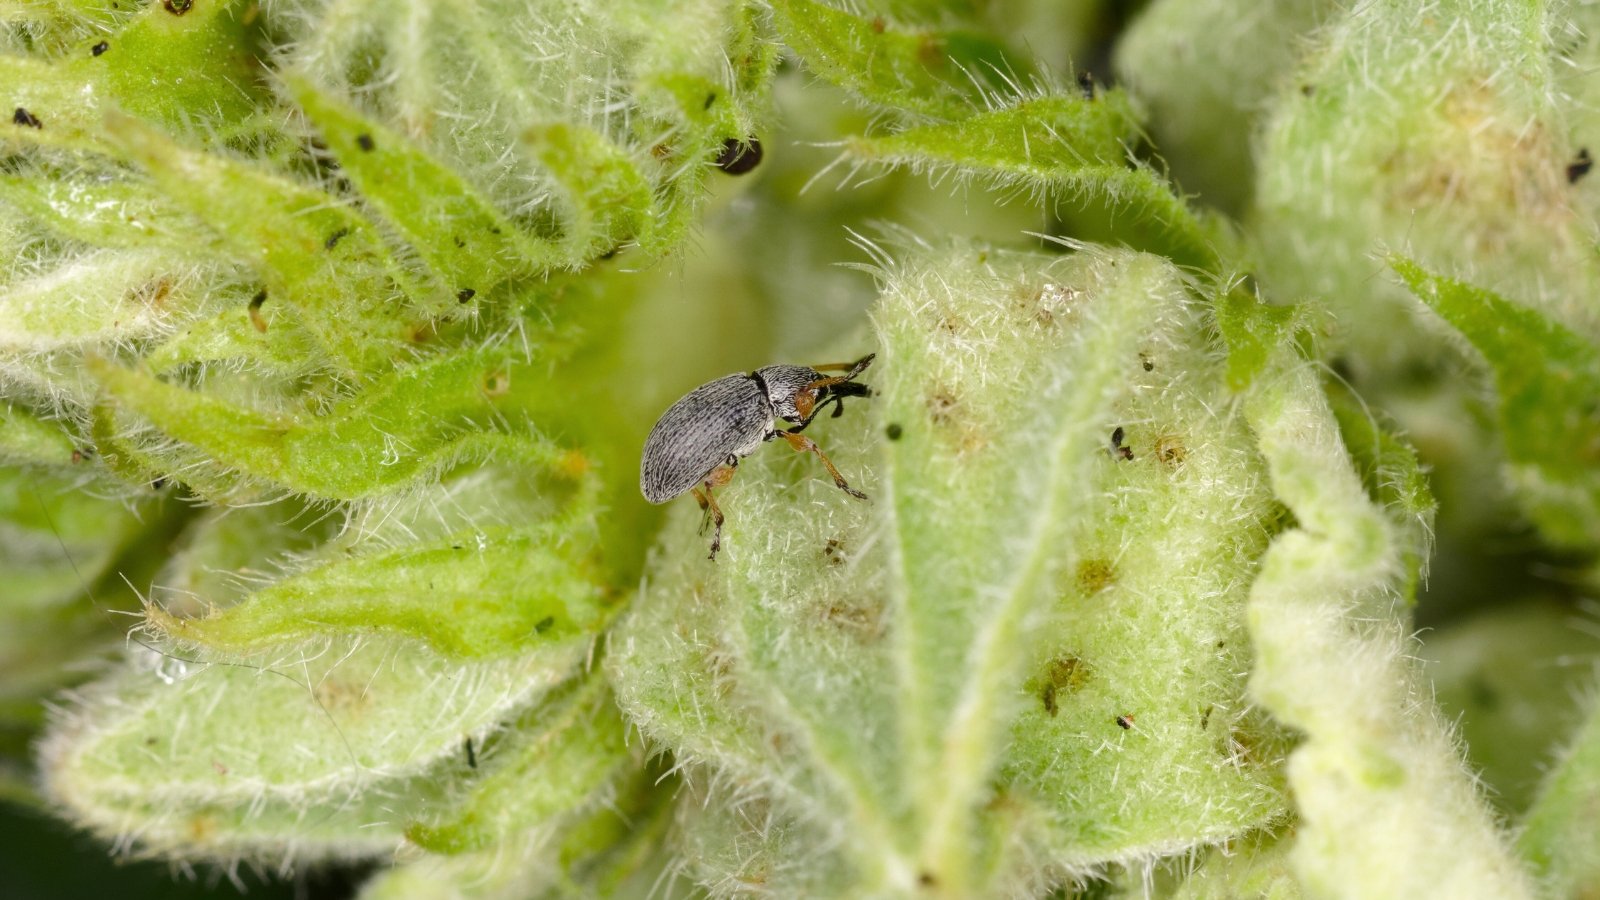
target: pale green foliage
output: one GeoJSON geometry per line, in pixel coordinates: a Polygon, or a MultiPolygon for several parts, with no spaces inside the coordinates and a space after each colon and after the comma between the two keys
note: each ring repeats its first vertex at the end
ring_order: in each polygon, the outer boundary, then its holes
{"type": "Polygon", "coordinates": [[[1518,844],[1551,896],[1580,895],[1600,880],[1600,826],[1593,812],[1600,799],[1600,715],[1595,714],[1591,697],[1588,717],[1558,759],[1533,806],[1528,812],[1518,844]]]}
{"type": "Polygon", "coordinates": [[[1337,5],[1326,0],[1285,0],[1263,4],[1246,0],[1158,0],[1145,7],[1117,45],[1116,71],[1148,105],[1150,128],[1181,187],[1211,204],[1235,212],[1247,207],[1254,180],[1240,176],[1253,168],[1252,149],[1260,116],[1272,96],[1289,87],[1282,83],[1294,66],[1309,32],[1337,5]]]}
{"type": "Polygon", "coordinates": [[[1596,752],[1592,628],[1570,570],[1600,546],[1596,240],[1600,190],[1578,149],[1598,151],[1595,4],[1462,0],[1368,4],[1156,1],[1127,23],[1125,5],[1034,0],[194,0],[0,0],[0,587],[0,795],[64,815],[123,854],[232,872],[372,865],[366,898],[691,897],[1514,897],[1594,893],[1596,752]],[[727,517],[715,563],[689,497],[656,511],[638,493],[639,447],[657,413],[696,383],[775,362],[849,361],[873,352],[866,395],[807,430],[870,503],[837,490],[815,456],[766,443],[715,494],[727,517]],[[735,179],[734,150],[760,144],[761,167],[735,179]]]}

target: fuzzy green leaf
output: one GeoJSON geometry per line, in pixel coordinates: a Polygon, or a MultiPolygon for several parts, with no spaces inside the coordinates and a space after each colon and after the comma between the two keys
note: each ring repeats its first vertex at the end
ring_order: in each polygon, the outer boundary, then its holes
{"type": "Polygon", "coordinates": [[[192,3],[181,16],[173,14],[161,3],[150,3],[109,35],[94,32],[80,39],[67,55],[52,62],[0,53],[0,81],[8,92],[0,101],[8,111],[23,107],[40,123],[38,129],[6,122],[0,126],[0,145],[21,142],[97,150],[108,149],[102,116],[115,108],[174,129],[190,129],[203,120],[217,127],[249,116],[262,99],[256,30],[234,0],[192,3]]]}
{"type": "Polygon", "coordinates": [[[326,498],[355,499],[394,490],[463,459],[482,458],[492,452],[510,453],[546,467],[564,464],[558,452],[535,439],[492,431],[496,402],[512,372],[503,349],[440,356],[384,377],[361,394],[321,416],[276,413],[248,408],[160,381],[148,374],[101,361],[90,366],[108,393],[173,438],[188,443],[234,473],[307,495],[326,498]]]}
{"type": "Polygon", "coordinates": [[[302,78],[288,79],[296,102],[303,108],[364,199],[372,205],[403,234],[446,286],[455,293],[487,291],[512,274],[548,268],[563,261],[554,247],[530,239],[459,173],[408,139],[302,78]]]}
{"type": "Polygon", "coordinates": [[[110,137],[124,154],[146,169],[170,199],[207,224],[238,258],[249,263],[266,282],[269,302],[288,306],[320,343],[330,362],[358,374],[386,365],[403,344],[404,304],[396,302],[389,255],[373,226],[322,191],[300,185],[238,161],[185,148],[146,125],[125,116],[109,116],[105,126],[110,137]]]}
{"type": "Polygon", "coordinates": [[[1219,222],[1202,219],[1147,165],[1132,160],[1125,146],[1139,124],[1128,100],[1121,91],[1109,91],[1088,99],[1079,95],[1049,95],[1019,98],[1005,107],[982,112],[957,122],[925,125],[886,135],[853,137],[846,142],[846,153],[858,163],[908,166],[914,171],[948,170],[991,179],[1000,187],[1041,194],[1077,204],[1100,203],[1115,211],[1118,231],[1131,245],[1164,253],[1181,264],[1197,266],[1215,272],[1221,267],[1220,248],[1232,240],[1219,222]]]}
{"type": "Polygon", "coordinates": [[[772,7],[781,37],[800,55],[810,70],[866,101],[893,110],[947,119],[960,119],[981,109],[983,88],[999,80],[997,72],[1018,77],[1003,48],[983,33],[927,29],[909,30],[890,25],[882,17],[866,19],[811,0],[774,0],[772,7]]]}
{"type": "Polygon", "coordinates": [[[314,637],[374,632],[418,638],[447,659],[471,659],[506,655],[542,645],[559,645],[591,638],[606,621],[601,588],[583,565],[592,548],[566,534],[567,523],[539,529],[482,529],[456,535],[444,542],[411,544],[390,552],[332,562],[267,586],[244,602],[204,618],[182,619],[152,607],[150,621],[174,640],[235,654],[249,653],[277,643],[302,641],[314,637]]]}
{"type": "Polygon", "coordinates": [[[1600,806],[1600,713],[1595,712],[1592,701],[1589,715],[1550,773],[1537,799],[1524,820],[1518,845],[1523,855],[1541,876],[1551,896],[1581,897],[1600,889],[1600,818],[1594,814],[1600,806]]]}
{"type": "Polygon", "coordinates": [[[1415,295],[1465,337],[1487,362],[1495,382],[1500,433],[1508,459],[1519,469],[1517,479],[1537,520],[1552,541],[1576,547],[1592,547],[1600,537],[1600,349],[1535,309],[1513,303],[1487,290],[1429,273],[1413,261],[1396,255],[1388,261],[1415,295]]]}
{"type": "Polygon", "coordinates": [[[554,697],[519,718],[476,753],[481,771],[460,799],[450,803],[426,821],[406,828],[408,840],[435,853],[458,854],[482,850],[534,827],[552,826],[607,801],[607,792],[631,760],[626,746],[624,722],[612,703],[603,678],[590,677],[564,696],[554,697]]]}
{"type": "Polygon", "coordinates": [[[568,675],[584,656],[585,647],[544,648],[520,656],[463,665],[446,661],[410,643],[337,637],[315,652],[292,651],[252,663],[184,661],[150,650],[134,655],[144,663],[86,691],[76,707],[56,726],[42,752],[46,791],[84,825],[110,838],[133,835],[147,853],[180,853],[186,858],[339,858],[398,847],[408,807],[424,804],[449,782],[434,771],[460,772],[462,739],[487,732],[495,722],[568,675]]]}

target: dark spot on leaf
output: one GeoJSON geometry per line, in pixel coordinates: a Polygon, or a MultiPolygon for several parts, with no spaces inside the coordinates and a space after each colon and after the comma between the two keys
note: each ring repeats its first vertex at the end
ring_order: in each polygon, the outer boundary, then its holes
{"type": "Polygon", "coordinates": [[[334,249],[342,239],[348,235],[351,229],[347,228],[341,228],[332,233],[325,241],[325,249],[330,251],[334,249]]]}
{"type": "Polygon", "coordinates": [[[760,141],[753,136],[745,140],[730,138],[724,142],[722,149],[715,162],[718,168],[730,175],[742,175],[751,171],[762,161],[763,153],[760,141]]]}
{"type": "Polygon", "coordinates": [[[360,150],[364,152],[372,152],[375,148],[375,142],[370,134],[363,133],[356,136],[356,142],[360,150]]]}
{"type": "Polygon", "coordinates": [[[885,429],[885,434],[888,440],[893,441],[899,441],[903,435],[903,427],[897,423],[889,423],[885,429]]]}
{"type": "Polygon", "coordinates": [[[461,237],[457,236],[453,236],[452,240],[454,244],[457,248],[464,248],[466,243],[461,237]]]}
{"type": "Polygon", "coordinates": [[[23,107],[17,107],[14,112],[12,120],[15,125],[42,129],[42,123],[37,117],[23,107]]]}
{"type": "Polygon", "coordinates": [[[534,632],[541,634],[550,629],[555,624],[555,620],[553,616],[546,616],[534,625],[534,632]]]}
{"type": "Polygon", "coordinates": [[[164,477],[157,477],[151,481],[149,486],[153,490],[158,491],[164,488],[167,483],[167,479],[164,477]]]}
{"type": "Polygon", "coordinates": [[[474,289],[470,288],[464,288],[458,291],[457,298],[458,302],[464,304],[472,300],[476,293],[474,289]]]}
{"type": "Polygon", "coordinates": [[[876,34],[882,34],[886,29],[886,22],[882,16],[876,16],[871,20],[870,25],[871,30],[876,34]]]}
{"type": "Polygon", "coordinates": [[[1575,160],[1566,166],[1566,176],[1569,183],[1575,183],[1589,173],[1593,166],[1594,161],[1587,148],[1580,148],[1575,160]]]}
{"type": "Polygon", "coordinates": [[[1125,431],[1123,427],[1119,426],[1112,431],[1108,451],[1114,459],[1129,460],[1134,459],[1132,449],[1124,445],[1125,431]]]}
{"type": "Polygon", "coordinates": [[[1208,704],[1201,713],[1200,722],[1200,726],[1202,730],[1207,730],[1209,725],[1209,721],[1214,708],[1214,704],[1208,704]]]}
{"type": "Polygon", "coordinates": [[[93,56],[97,57],[106,52],[109,48],[109,43],[103,40],[91,46],[91,52],[93,56]]]}
{"type": "Polygon", "coordinates": [[[187,13],[193,7],[193,0],[164,0],[163,5],[164,9],[170,13],[177,16],[181,16],[187,13]]]}
{"type": "Polygon", "coordinates": [[[1310,97],[1314,95],[1316,89],[1314,85],[1306,84],[1300,87],[1300,91],[1303,96],[1310,97]]]}
{"type": "Polygon", "coordinates": [[[1153,371],[1154,367],[1154,364],[1147,355],[1141,352],[1139,355],[1143,371],[1148,372],[1153,371]]]}
{"type": "Polygon", "coordinates": [[[1130,730],[1135,720],[1135,716],[1131,714],[1123,714],[1117,716],[1115,719],[1116,724],[1121,728],[1125,730],[1130,730]]]}
{"type": "Polygon", "coordinates": [[[468,764],[470,769],[476,769],[478,765],[473,740],[470,736],[465,739],[465,750],[468,764]]]}
{"type": "Polygon", "coordinates": [[[1088,558],[1080,561],[1077,567],[1076,578],[1079,589],[1087,596],[1096,594],[1115,584],[1117,577],[1115,569],[1110,561],[1099,558],[1088,558]]]}
{"type": "Polygon", "coordinates": [[[823,550],[823,555],[828,558],[831,565],[840,565],[844,563],[846,558],[845,554],[842,548],[842,543],[839,539],[833,538],[829,538],[826,543],[823,550]]]}
{"type": "Polygon", "coordinates": [[[918,874],[918,882],[921,887],[934,887],[937,883],[937,879],[932,873],[925,871],[918,874]]]}
{"type": "Polygon", "coordinates": [[[716,100],[716,95],[713,91],[707,94],[703,104],[703,110],[709,110],[716,100]]]}

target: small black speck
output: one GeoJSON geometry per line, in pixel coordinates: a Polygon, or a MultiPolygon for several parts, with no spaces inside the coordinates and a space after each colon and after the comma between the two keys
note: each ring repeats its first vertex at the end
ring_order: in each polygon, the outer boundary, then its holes
{"type": "Polygon", "coordinates": [[[359,148],[364,152],[372,152],[375,148],[375,142],[371,135],[363,133],[356,136],[356,142],[359,148]]]}
{"type": "Polygon", "coordinates": [[[1143,371],[1148,372],[1153,371],[1154,367],[1154,363],[1147,357],[1141,355],[1141,364],[1143,371]]]}
{"type": "Polygon", "coordinates": [[[534,625],[534,632],[541,634],[548,630],[554,625],[555,621],[554,616],[547,616],[534,625]]]}
{"type": "Polygon", "coordinates": [[[453,242],[457,248],[464,248],[466,243],[465,240],[458,236],[453,236],[453,242]]]}
{"type": "Polygon", "coordinates": [[[249,308],[253,310],[258,310],[263,305],[267,298],[268,294],[266,290],[262,289],[256,293],[250,302],[249,308]]]}
{"type": "Polygon", "coordinates": [[[464,304],[470,301],[476,294],[475,290],[471,288],[464,288],[458,291],[457,298],[458,302],[464,304]]]}
{"type": "Polygon", "coordinates": [[[30,127],[37,129],[42,128],[42,121],[23,107],[17,107],[14,112],[12,120],[14,124],[21,126],[30,127]]]}
{"type": "Polygon", "coordinates": [[[458,551],[464,549],[464,545],[458,544],[451,545],[452,549],[458,551]]]}
{"type": "Polygon", "coordinates": [[[614,246],[599,256],[599,259],[604,260],[609,260],[616,257],[619,251],[619,248],[614,246]]]}
{"type": "Polygon", "coordinates": [[[478,766],[473,739],[469,736],[465,741],[465,750],[469,768],[476,769],[478,766]]]}
{"type": "Polygon", "coordinates": [[[93,56],[97,57],[106,52],[109,48],[109,43],[103,40],[91,46],[91,52],[93,56]]]}
{"type": "Polygon", "coordinates": [[[1096,94],[1096,85],[1092,74],[1087,71],[1080,71],[1077,76],[1077,84],[1085,99],[1093,100],[1096,94]]]}
{"type": "Polygon", "coordinates": [[[703,110],[709,110],[716,100],[716,94],[713,92],[707,94],[703,106],[703,110]]]}
{"type": "Polygon", "coordinates": [[[164,0],[163,7],[170,13],[177,16],[181,16],[187,13],[193,7],[193,0],[164,0]]]}
{"type": "Polygon", "coordinates": [[[490,233],[498,235],[502,233],[502,229],[498,226],[491,226],[490,233]]]}
{"type": "Polygon", "coordinates": [[[754,137],[744,140],[732,138],[727,139],[715,163],[721,170],[730,175],[741,175],[751,171],[762,161],[763,151],[760,141],[754,137]]]}
{"type": "Polygon", "coordinates": [[[903,429],[901,425],[897,423],[889,423],[885,429],[885,434],[888,439],[892,441],[898,441],[903,435],[903,429]]]}
{"type": "Polygon", "coordinates": [[[1132,717],[1125,715],[1118,715],[1115,720],[1117,725],[1124,730],[1130,730],[1132,726],[1132,717]]]}
{"type": "Polygon", "coordinates": [[[1314,85],[1307,84],[1300,87],[1300,91],[1304,96],[1309,97],[1314,96],[1316,89],[1314,85]]]}
{"type": "Polygon", "coordinates": [[[325,249],[330,251],[334,249],[343,238],[347,236],[350,232],[350,228],[340,228],[328,237],[325,242],[325,249]]]}
{"type": "Polygon", "coordinates": [[[163,477],[158,477],[150,482],[150,489],[158,491],[165,487],[167,483],[167,479],[163,477]]]}
{"type": "Polygon", "coordinates": [[[1594,161],[1586,147],[1580,149],[1575,160],[1566,166],[1566,176],[1569,183],[1575,183],[1584,177],[1593,167],[1594,161]]]}
{"type": "Polygon", "coordinates": [[[924,871],[919,874],[918,879],[919,885],[925,887],[931,887],[937,884],[937,879],[932,873],[924,871]]]}

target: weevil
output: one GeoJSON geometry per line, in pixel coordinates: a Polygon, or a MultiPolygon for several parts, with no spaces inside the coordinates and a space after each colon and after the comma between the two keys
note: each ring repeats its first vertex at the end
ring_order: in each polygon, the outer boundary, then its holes
{"type": "Polygon", "coordinates": [[[815,442],[801,434],[829,403],[834,404],[833,418],[843,413],[843,398],[871,396],[870,388],[854,380],[871,364],[876,354],[870,354],[856,362],[817,366],[775,365],[722,377],[695,388],[667,409],[653,427],[642,450],[639,487],[647,500],[658,505],[690,491],[715,528],[709,558],[714,560],[719,549],[724,516],[711,492],[730,483],[740,459],[755,452],[763,443],[782,438],[796,451],[815,453],[841,491],[864,501],[867,495],[851,487],[815,442]],[[823,371],[844,371],[844,375],[826,376],[823,371]],[[794,427],[778,428],[779,419],[794,427]]]}

